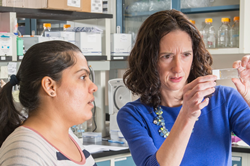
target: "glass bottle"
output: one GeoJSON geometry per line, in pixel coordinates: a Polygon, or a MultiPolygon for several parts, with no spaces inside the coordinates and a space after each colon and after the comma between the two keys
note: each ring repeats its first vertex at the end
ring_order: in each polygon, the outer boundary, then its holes
{"type": "Polygon", "coordinates": [[[45,31],[50,31],[51,29],[51,23],[44,23],[43,26],[43,30],[41,34],[41,36],[45,36],[45,31]]]}
{"type": "Polygon", "coordinates": [[[189,20],[191,23],[195,25],[195,20],[189,20]]]}
{"type": "Polygon", "coordinates": [[[218,41],[217,46],[220,48],[225,48],[229,47],[230,39],[230,33],[229,35],[230,29],[229,22],[229,18],[222,18],[221,21],[222,23],[218,31],[218,41]]]}
{"type": "Polygon", "coordinates": [[[230,46],[233,47],[239,47],[239,16],[235,16],[237,17],[234,17],[234,24],[233,24],[231,29],[230,32],[230,46]]]}
{"type": "Polygon", "coordinates": [[[68,31],[66,30],[72,26],[69,24],[64,24],[63,27],[63,31],[68,31]]]}
{"type": "Polygon", "coordinates": [[[212,26],[213,19],[211,18],[206,18],[205,21],[205,25],[206,23],[205,27],[201,30],[201,35],[206,48],[215,48],[216,46],[216,38],[215,29],[213,25],[212,26]]]}

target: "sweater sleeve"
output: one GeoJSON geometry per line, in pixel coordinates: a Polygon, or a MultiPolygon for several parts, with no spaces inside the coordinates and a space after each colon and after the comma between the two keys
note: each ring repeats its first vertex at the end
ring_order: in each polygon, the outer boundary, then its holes
{"type": "Polygon", "coordinates": [[[230,92],[226,92],[224,96],[227,101],[228,104],[227,107],[229,111],[229,119],[230,121],[231,129],[233,132],[234,133],[248,144],[250,145],[250,110],[248,105],[238,91],[234,89],[231,89],[230,92]]]}
{"type": "Polygon", "coordinates": [[[122,133],[127,141],[133,158],[136,164],[136,165],[141,166],[159,166],[159,165],[156,159],[156,155],[157,149],[154,144],[152,139],[149,135],[147,129],[146,123],[143,123],[145,120],[137,109],[139,109],[135,107],[130,105],[130,106],[127,105],[120,109],[118,113],[117,120],[119,127],[122,133]]]}

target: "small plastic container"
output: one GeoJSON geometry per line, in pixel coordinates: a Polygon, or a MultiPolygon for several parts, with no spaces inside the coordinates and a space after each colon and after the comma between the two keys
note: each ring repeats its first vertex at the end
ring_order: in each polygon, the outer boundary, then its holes
{"type": "Polygon", "coordinates": [[[102,141],[102,133],[96,132],[85,132],[82,134],[83,142],[84,143],[92,143],[94,144],[102,141]]]}

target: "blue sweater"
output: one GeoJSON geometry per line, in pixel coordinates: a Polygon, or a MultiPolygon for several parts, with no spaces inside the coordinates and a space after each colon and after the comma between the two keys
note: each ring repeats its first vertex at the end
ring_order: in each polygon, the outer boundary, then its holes
{"type": "MultiPolygon", "coordinates": [[[[233,88],[222,86],[217,86],[215,91],[209,102],[209,105],[202,109],[199,119],[195,124],[181,164],[183,166],[212,166],[216,165],[221,166],[232,166],[231,153],[231,132],[233,132],[248,144],[250,144],[250,111],[249,107],[240,94],[233,88]]],[[[128,143],[133,158],[137,166],[157,166],[159,165],[156,159],[156,153],[165,139],[159,135],[158,129],[161,128],[152,122],[156,116],[154,108],[141,103],[139,99],[137,100],[126,104],[118,113],[117,119],[120,129],[128,143]]],[[[177,117],[182,106],[176,107],[169,107],[161,106],[163,110],[163,118],[165,119],[166,127],[171,133],[171,129],[177,117]]]]}

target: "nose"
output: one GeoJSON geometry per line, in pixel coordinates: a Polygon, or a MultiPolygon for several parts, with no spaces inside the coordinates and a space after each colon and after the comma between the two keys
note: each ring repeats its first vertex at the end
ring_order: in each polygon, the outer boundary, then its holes
{"type": "Polygon", "coordinates": [[[176,73],[180,73],[182,71],[182,67],[183,63],[182,65],[180,58],[177,56],[176,55],[173,61],[172,68],[172,72],[176,73]]]}
{"type": "Polygon", "coordinates": [[[92,81],[90,87],[90,92],[92,93],[97,91],[98,88],[92,81]]]}

